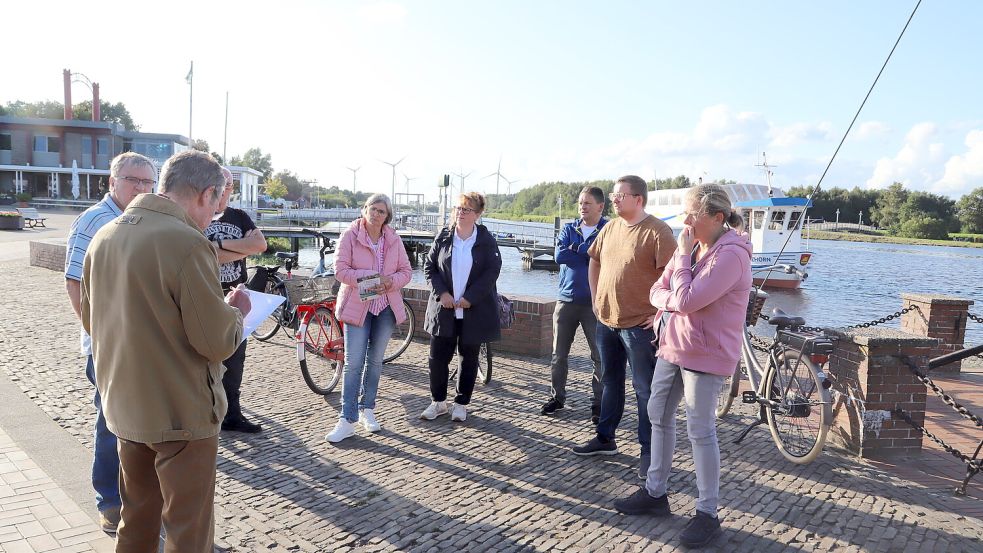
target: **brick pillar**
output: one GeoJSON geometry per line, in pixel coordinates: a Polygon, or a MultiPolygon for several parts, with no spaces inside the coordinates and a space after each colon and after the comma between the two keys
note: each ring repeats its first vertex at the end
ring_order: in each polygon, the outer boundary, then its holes
{"type": "Polygon", "coordinates": [[[899,407],[905,410],[917,424],[924,425],[927,389],[898,357],[908,356],[923,373],[927,368],[927,362],[938,344],[937,340],[892,329],[870,328],[844,331],[835,328],[829,332],[839,337],[828,367],[833,377],[834,420],[829,435],[829,443],[846,449],[864,458],[893,458],[920,452],[922,441],[921,433],[892,412],[899,407]]]}
{"type": "MultiPolygon", "coordinates": [[[[903,308],[915,305],[917,309],[904,314],[901,319],[901,329],[915,335],[938,339],[940,343],[930,357],[937,357],[963,348],[969,306],[974,304],[973,300],[964,299],[940,295],[909,293],[902,293],[903,308]]],[[[959,373],[961,368],[961,361],[932,370],[936,372],[959,373]]]]}
{"type": "MultiPolygon", "coordinates": [[[[516,317],[512,328],[502,330],[502,340],[493,345],[493,351],[509,352],[527,356],[540,357],[550,356],[552,349],[552,317],[556,300],[532,296],[509,295],[516,317]]],[[[411,283],[403,289],[403,295],[414,310],[416,318],[415,338],[421,340],[429,340],[430,336],[424,329],[426,308],[430,292],[425,283],[411,283]]]]}

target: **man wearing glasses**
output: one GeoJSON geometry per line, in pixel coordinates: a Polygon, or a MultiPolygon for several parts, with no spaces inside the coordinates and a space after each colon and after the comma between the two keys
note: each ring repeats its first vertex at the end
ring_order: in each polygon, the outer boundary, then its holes
{"type": "MultiPolygon", "coordinates": [[[[219,205],[218,217],[211,222],[204,232],[205,236],[216,245],[219,264],[219,280],[226,295],[239,284],[247,282],[245,257],[266,252],[267,246],[265,238],[245,211],[227,205],[233,190],[234,183],[231,172],[223,166],[222,171],[225,178],[225,186],[219,205]]],[[[235,431],[247,433],[257,433],[262,430],[261,426],[246,419],[241,410],[240,393],[247,340],[243,340],[233,355],[223,362],[226,368],[222,381],[228,400],[228,409],[221,426],[223,431],[235,431]]]]}
{"type": "MultiPolygon", "coordinates": [[[[155,167],[149,158],[133,152],[127,152],[115,157],[110,166],[109,191],[102,200],[86,210],[72,224],[67,241],[65,268],[66,289],[75,315],[80,317],[80,293],[84,258],[91,239],[99,229],[120,215],[139,194],[152,192],[157,176],[155,167]]],[[[107,428],[102,408],[100,393],[96,388],[94,395],[96,414],[92,483],[96,493],[97,508],[100,512],[100,524],[103,530],[113,534],[119,522],[121,501],[118,489],[119,460],[117,452],[117,439],[107,428]]],[[[87,359],[85,373],[89,381],[95,386],[95,371],[92,354],[90,336],[80,326],[81,352],[87,359]]]]}
{"type": "Polygon", "coordinates": [[[647,409],[655,361],[651,344],[654,338],[653,321],[657,311],[649,301],[649,290],[660,277],[677,246],[669,225],[645,212],[648,184],[638,176],[628,175],[618,179],[609,197],[618,217],[605,225],[588,251],[589,257],[588,279],[597,318],[596,343],[601,357],[603,390],[596,435],[586,444],[572,448],[575,454],[585,456],[616,454],[615,432],[623,414],[625,397],[626,363],[631,365],[632,379],[638,413],[638,438],[641,448],[639,478],[645,478],[650,461],[651,429],[647,409]]]}

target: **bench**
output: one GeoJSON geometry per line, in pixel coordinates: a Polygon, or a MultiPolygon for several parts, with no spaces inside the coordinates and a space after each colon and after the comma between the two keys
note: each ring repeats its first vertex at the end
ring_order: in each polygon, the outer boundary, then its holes
{"type": "Polygon", "coordinates": [[[47,218],[42,217],[36,208],[17,208],[29,228],[34,228],[38,226],[47,228],[44,222],[47,218]]]}

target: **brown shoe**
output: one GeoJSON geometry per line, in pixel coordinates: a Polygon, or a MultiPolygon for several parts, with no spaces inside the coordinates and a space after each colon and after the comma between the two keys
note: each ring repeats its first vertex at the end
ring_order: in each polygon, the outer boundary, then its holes
{"type": "Polygon", "coordinates": [[[107,533],[111,534],[115,534],[121,519],[120,514],[120,507],[112,507],[100,512],[99,522],[102,530],[107,533]]]}

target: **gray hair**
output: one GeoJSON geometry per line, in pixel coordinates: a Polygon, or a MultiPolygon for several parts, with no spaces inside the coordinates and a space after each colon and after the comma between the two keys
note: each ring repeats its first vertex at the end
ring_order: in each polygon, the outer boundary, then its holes
{"type": "Polygon", "coordinates": [[[160,180],[160,192],[165,194],[178,195],[197,195],[211,189],[214,198],[220,197],[227,182],[219,164],[207,153],[194,150],[186,150],[171,157],[166,161],[161,171],[160,180]]]}
{"type": "Polygon", "coordinates": [[[391,201],[387,195],[380,193],[376,193],[371,195],[367,198],[362,206],[364,210],[377,203],[383,203],[386,207],[388,214],[383,224],[388,224],[391,222],[393,215],[393,209],[391,201]]]}
{"type": "Polygon", "coordinates": [[[145,165],[149,167],[156,175],[156,168],[152,161],[145,156],[135,152],[125,152],[115,157],[112,161],[110,169],[111,176],[115,178],[118,177],[120,172],[127,167],[145,165]]]}
{"type": "Polygon", "coordinates": [[[734,210],[733,206],[725,188],[718,184],[712,183],[698,185],[689,189],[686,194],[686,201],[698,206],[701,214],[715,215],[720,212],[724,217],[724,223],[734,229],[741,230],[744,224],[743,218],[738,211],[734,210]]]}

